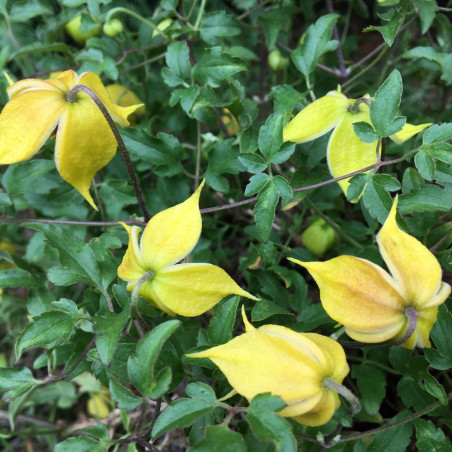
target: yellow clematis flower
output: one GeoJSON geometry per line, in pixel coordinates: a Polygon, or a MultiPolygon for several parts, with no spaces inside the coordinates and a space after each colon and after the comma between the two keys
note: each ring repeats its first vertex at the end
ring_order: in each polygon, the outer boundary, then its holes
{"type": "Polygon", "coordinates": [[[390,341],[402,344],[405,348],[430,347],[429,334],[437,318],[438,306],[446,300],[451,291],[451,286],[441,281],[442,275],[441,267],[432,253],[415,238],[399,229],[396,220],[397,197],[388,217],[378,235],[377,242],[382,256],[392,275],[370,261],[352,256],[340,256],[325,262],[302,262],[292,258],[288,259],[307,269],[319,286],[322,305],[331,318],[344,325],[348,335],[358,341],[372,343],[390,341]]]}
{"type": "Polygon", "coordinates": [[[82,73],[79,77],[72,69],[61,73],[58,77],[45,80],[27,79],[12,84],[7,90],[10,99],[0,114],[0,164],[12,164],[27,160],[37,153],[56,128],[55,160],[56,166],[62,178],[77,189],[92,206],[96,208],[88,189],[96,172],[108,164],[115,155],[117,144],[113,134],[101,112],[88,95],[82,92],[78,93],[74,102],[68,100],[66,96],[75,85],[85,85],[97,94],[115,122],[122,126],[130,125],[126,117],[137,109],[140,105],[124,108],[116,105],[112,102],[99,77],[93,73],[82,73]]]}
{"type": "Polygon", "coordinates": [[[214,265],[202,263],[177,263],[187,256],[195,246],[201,233],[202,223],[199,207],[199,197],[204,183],[202,183],[191,197],[182,203],[161,212],[150,219],[144,231],[139,246],[138,239],[141,227],[124,225],[129,234],[129,245],[118,271],[118,276],[128,282],[127,289],[132,292],[140,279],[146,275],[146,280],[139,289],[139,295],[159,309],[172,316],[176,314],[188,317],[198,316],[210,309],[226,296],[234,294],[246,297],[254,300],[258,299],[240,288],[225,271],[214,265]]]}
{"type": "MultiPolygon", "coordinates": [[[[327,148],[327,159],[330,172],[334,178],[348,174],[376,163],[377,159],[376,149],[377,143],[366,143],[360,140],[354,131],[352,123],[364,121],[371,124],[368,106],[364,101],[352,107],[357,99],[349,99],[339,91],[330,91],[325,96],[318,99],[299,112],[293,119],[286,124],[283,131],[283,140],[299,143],[308,142],[321,136],[333,129],[327,148]]],[[[415,126],[407,124],[397,133],[389,137],[397,143],[402,143],[432,124],[428,123],[415,126]]],[[[338,182],[342,190],[346,194],[349,184],[349,179],[344,179],[338,182]]],[[[371,99],[366,95],[363,99],[371,99]]]]}
{"type": "Polygon", "coordinates": [[[225,344],[197,353],[186,355],[192,358],[209,358],[220,368],[235,391],[251,401],[257,394],[268,392],[281,397],[287,406],[277,414],[286,417],[290,417],[302,424],[310,426],[319,426],[328,422],[340,404],[338,393],[324,385],[324,379],[330,379],[340,384],[348,373],[349,369],[343,348],[333,339],[314,333],[297,333],[285,327],[276,325],[265,325],[256,329],[249,323],[242,307],[242,314],[246,332],[225,344]]]}

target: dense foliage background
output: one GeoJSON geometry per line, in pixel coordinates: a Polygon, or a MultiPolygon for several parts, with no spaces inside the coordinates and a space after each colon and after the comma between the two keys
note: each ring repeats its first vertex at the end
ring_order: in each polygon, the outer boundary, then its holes
{"type": "MultiPolygon", "coordinates": [[[[149,2],[94,0],[0,0],[0,66],[12,79],[49,78],[53,72],[69,69],[98,73],[105,85],[119,84],[135,93],[146,109],[134,114],[133,126],[120,131],[135,166],[149,211],[154,214],[187,199],[203,178],[206,183],[200,202],[203,219],[202,237],[188,259],[192,262],[209,262],[224,268],[242,288],[262,299],[258,302],[242,299],[249,318],[257,326],[268,323],[286,326],[296,331],[334,334],[338,329],[320,305],[318,288],[307,272],[287,262],[287,256],[310,262],[349,253],[383,265],[375,240],[397,193],[402,226],[433,251],[444,269],[443,281],[452,282],[452,155],[450,142],[452,103],[452,1],[408,0],[398,2],[263,0],[165,0],[149,2]],[[305,144],[282,143],[282,127],[299,110],[337,87],[349,98],[373,95],[395,68],[403,78],[403,93],[399,112],[412,124],[439,124],[401,144],[387,141],[383,161],[407,157],[354,178],[352,200],[362,193],[359,203],[350,203],[330,174],[325,160],[328,134],[305,144]]],[[[214,364],[184,357],[188,351],[224,343],[244,331],[237,297],[229,297],[203,316],[168,323],[169,318],[141,299],[138,306],[148,331],[143,340],[130,318],[130,295],[116,273],[128,242],[126,231],[117,222],[125,219],[144,223],[120,152],[96,177],[92,192],[100,211],[94,211],[75,189],[61,179],[53,163],[54,142],[50,139],[34,159],[2,168],[0,235],[1,242],[0,363],[0,442],[4,450],[57,451],[153,450],[316,451],[328,446],[335,451],[451,451],[452,413],[447,407],[452,392],[452,322],[450,298],[441,308],[431,335],[432,348],[411,350],[385,344],[369,347],[351,342],[342,334],[351,371],[344,384],[359,397],[363,410],[352,418],[344,401],[328,425],[308,428],[273,414],[282,407],[280,398],[264,396],[250,406],[238,395],[221,403],[216,400],[232,389],[214,364]],[[142,364],[132,373],[131,360],[142,364]]],[[[7,77],[0,76],[0,105],[7,104],[7,77]]],[[[123,88],[118,88],[116,102],[127,101],[123,88]]]]}

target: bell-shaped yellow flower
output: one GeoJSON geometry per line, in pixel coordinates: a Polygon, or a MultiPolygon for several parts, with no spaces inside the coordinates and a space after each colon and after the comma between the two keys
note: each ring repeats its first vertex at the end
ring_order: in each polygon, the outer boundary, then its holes
{"type": "Polygon", "coordinates": [[[97,94],[115,122],[122,126],[128,126],[127,116],[141,106],[139,105],[124,108],[116,105],[112,102],[99,77],[92,73],[84,73],[79,76],[71,69],[62,73],[58,77],[45,80],[26,79],[13,84],[6,89],[10,99],[0,114],[0,164],[11,164],[24,161],[36,154],[56,128],[55,159],[56,166],[62,178],[76,188],[95,209],[96,207],[89,191],[89,187],[96,172],[105,166],[115,155],[117,144],[113,134],[101,112],[91,98],[85,92],[78,92],[73,102],[66,97],[75,85],[85,85],[97,94]]]}
{"type": "Polygon", "coordinates": [[[195,246],[201,233],[202,223],[199,207],[199,198],[204,182],[189,199],[152,217],[147,224],[142,236],[140,246],[138,242],[140,227],[123,225],[129,233],[129,245],[118,271],[118,276],[122,279],[128,281],[127,290],[132,291],[140,279],[147,273],[148,277],[139,290],[139,295],[169,315],[177,314],[189,317],[200,315],[210,309],[227,295],[235,294],[256,300],[258,299],[240,288],[225,271],[214,265],[202,263],[186,263],[178,264],[195,246]]]}
{"type": "Polygon", "coordinates": [[[432,253],[415,238],[399,229],[396,220],[397,197],[388,217],[379,233],[377,240],[380,252],[392,276],[380,267],[367,260],[351,256],[340,256],[325,262],[303,262],[290,258],[290,260],[306,268],[311,274],[319,286],[322,305],[331,318],[344,325],[348,335],[358,341],[372,343],[390,341],[402,344],[405,348],[430,347],[429,335],[432,327],[437,318],[438,306],[443,303],[451,292],[451,286],[441,281],[442,275],[441,267],[432,253]]]}
{"type": "MultiPolygon", "coordinates": [[[[360,140],[354,131],[352,123],[365,121],[363,122],[371,123],[369,112],[369,107],[364,101],[354,106],[356,99],[349,99],[339,91],[331,91],[326,95],[318,99],[299,112],[283,129],[283,140],[299,143],[308,142],[321,136],[333,129],[327,148],[327,159],[330,172],[334,178],[348,174],[374,164],[377,160],[376,143],[366,143],[360,140]]],[[[402,130],[390,137],[395,143],[402,143],[432,124],[423,124],[415,126],[406,123],[402,130]]],[[[344,193],[346,193],[349,185],[349,179],[344,179],[338,182],[344,193]]],[[[366,99],[371,99],[367,96],[362,97],[366,99]]]]}
{"type": "Polygon", "coordinates": [[[191,358],[209,358],[220,368],[235,391],[251,401],[257,394],[268,392],[281,397],[287,406],[277,414],[286,417],[291,417],[299,423],[310,426],[319,426],[328,422],[341,403],[337,392],[323,385],[324,379],[331,379],[340,384],[348,373],[349,369],[343,348],[333,339],[314,333],[297,333],[285,327],[276,325],[265,325],[256,329],[248,322],[242,308],[242,314],[247,332],[224,344],[201,352],[187,355],[191,358]]]}

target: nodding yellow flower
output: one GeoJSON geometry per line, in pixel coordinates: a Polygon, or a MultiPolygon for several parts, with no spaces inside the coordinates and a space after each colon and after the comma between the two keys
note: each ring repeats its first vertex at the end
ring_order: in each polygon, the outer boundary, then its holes
{"type": "Polygon", "coordinates": [[[326,379],[334,380],[338,384],[342,383],[349,370],[344,351],[340,344],[330,338],[314,333],[297,333],[285,327],[276,325],[265,325],[255,329],[248,321],[242,308],[242,314],[247,332],[222,345],[200,352],[187,355],[191,358],[209,358],[220,368],[235,391],[250,401],[258,394],[268,392],[281,397],[287,406],[277,414],[286,417],[290,417],[302,424],[310,426],[319,426],[328,422],[340,404],[339,394],[324,384],[326,379]]]}
{"type": "Polygon", "coordinates": [[[391,274],[369,261],[351,256],[340,256],[325,262],[303,262],[290,258],[290,260],[304,267],[308,270],[319,286],[322,305],[331,318],[344,325],[348,335],[358,341],[372,343],[387,341],[402,344],[405,348],[430,347],[429,334],[437,318],[438,306],[444,303],[451,291],[449,284],[441,282],[442,272],[438,261],[430,251],[415,238],[399,229],[396,220],[397,197],[388,217],[379,233],[377,240],[380,252],[391,274]]]}
{"type": "Polygon", "coordinates": [[[35,155],[56,129],[55,158],[56,166],[62,178],[77,189],[92,206],[96,208],[89,191],[90,184],[96,172],[108,164],[115,155],[117,144],[113,134],[101,112],[91,98],[85,92],[78,92],[74,98],[68,100],[67,96],[75,85],[85,85],[97,94],[115,122],[122,126],[130,125],[126,117],[141,105],[125,108],[115,105],[111,100],[99,77],[91,72],[83,73],[79,76],[72,70],[68,70],[56,77],[45,80],[27,79],[12,84],[6,89],[10,99],[0,114],[0,164],[12,164],[27,160],[35,155]]]}
{"type": "MultiPolygon", "coordinates": [[[[352,123],[364,121],[371,124],[368,105],[365,100],[370,100],[368,95],[363,96],[362,101],[355,99],[349,99],[339,91],[330,91],[325,96],[318,99],[299,112],[283,129],[283,140],[299,143],[308,142],[321,136],[334,129],[329,140],[327,151],[327,159],[330,172],[334,178],[348,174],[376,163],[377,159],[377,143],[366,143],[360,140],[354,131],[352,123]]],[[[430,123],[415,126],[407,124],[397,133],[389,137],[397,143],[402,143],[430,125],[430,123]]],[[[346,194],[349,184],[349,179],[344,179],[338,182],[342,190],[346,194]]]]}
{"type": "Polygon", "coordinates": [[[191,197],[182,203],[161,212],[150,219],[145,228],[139,245],[138,238],[141,228],[123,224],[129,234],[129,245],[118,271],[118,276],[122,279],[128,281],[127,290],[132,291],[142,277],[146,278],[139,289],[139,295],[159,309],[172,316],[176,314],[188,317],[200,315],[210,309],[226,296],[234,294],[246,297],[254,300],[258,299],[240,288],[225,271],[214,265],[202,263],[177,263],[186,257],[195,246],[201,233],[202,223],[199,207],[199,197],[204,183],[202,183],[191,197]]]}

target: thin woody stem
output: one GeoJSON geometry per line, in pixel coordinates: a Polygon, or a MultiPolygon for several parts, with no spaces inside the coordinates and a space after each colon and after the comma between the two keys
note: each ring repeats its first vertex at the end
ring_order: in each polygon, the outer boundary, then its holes
{"type": "MultiPolygon", "coordinates": [[[[337,55],[340,74],[339,78],[341,83],[342,84],[346,82],[348,74],[347,68],[345,66],[344,59],[341,48],[339,32],[336,24],[334,24],[332,32],[333,34],[333,38],[338,41],[338,45],[336,49],[336,53],[337,55]]],[[[332,0],[327,0],[327,9],[330,14],[334,14],[334,10],[332,0]]]]}
{"type": "Polygon", "coordinates": [[[105,118],[117,142],[122,155],[126,164],[130,179],[135,192],[136,198],[145,220],[147,222],[151,217],[146,205],[143,194],[136,175],[133,165],[130,159],[128,151],[114,122],[108,111],[95,92],[88,87],[83,85],[75,85],[66,96],[66,99],[70,102],[74,102],[76,98],[77,93],[81,91],[88,95],[95,103],[105,118]]]}
{"type": "Polygon", "coordinates": [[[131,225],[145,226],[146,222],[141,221],[137,220],[133,220],[129,219],[117,221],[88,221],[66,220],[40,219],[25,219],[17,218],[5,217],[0,219],[0,223],[31,223],[54,224],[70,225],[89,226],[120,226],[119,222],[131,225]]]}
{"type": "Polygon", "coordinates": [[[148,271],[138,280],[132,292],[131,299],[131,312],[134,319],[134,322],[141,339],[144,337],[143,329],[145,329],[145,324],[143,319],[139,313],[137,308],[137,304],[140,290],[144,283],[153,278],[155,274],[153,271],[148,271]]]}

